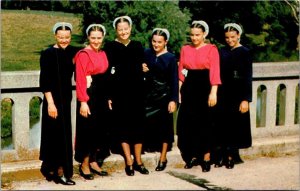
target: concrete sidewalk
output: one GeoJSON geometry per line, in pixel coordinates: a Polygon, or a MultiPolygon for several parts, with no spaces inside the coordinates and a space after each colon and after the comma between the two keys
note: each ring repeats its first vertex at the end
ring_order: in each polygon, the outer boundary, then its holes
{"type": "Polygon", "coordinates": [[[78,175],[78,162],[74,166],[74,181],[76,181],[76,186],[65,186],[46,181],[39,171],[41,161],[26,161],[14,163],[7,163],[1,164],[2,178],[2,190],[198,190],[217,189],[226,190],[230,189],[237,190],[254,189],[261,190],[299,190],[299,136],[287,136],[268,139],[257,139],[253,142],[253,146],[240,152],[245,163],[236,165],[234,169],[229,170],[224,167],[220,168],[216,168],[212,167],[211,171],[207,173],[202,173],[200,165],[191,169],[183,169],[184,163],[181,158],[180,153],[176,145],[172,151],[168,153],[168,165],[166,170],[162,172],[156,172],[154,169],[159,158],[159,153],[147,153],[142,156],[145,165],[150,171],[150,175],[143,175],[138,172],[132,177],[125,176],[124,167],[124,163],[123,158],[119,155],[112,155],[105,160],[103,168],[109,172],[111,176],[105,177],[95,176],[95,180],[87,181],[78,175]]]}
{"type": "Polygon", "coordinates": [[[299,154],[294,154],[272,158],[268,157],[260,157],[253,159],[244,160],[243,164],[236,165],[233,169],[226,169],[225,167],[217,168],[212,167],[211,172],[203,173],[200,166],[193,167],[192,169],[185,169],[181,167],[174,167],[168,166],[165,171],[159,172],[154,171],[154,167],[149,167],[150,173],[149,175],[143,175],[137,172],[136,171],[135,176],[131,177],[127,176],[123,170],[118,170],[112,173],[107,177],[103,177],[95,176],[95,180],[85,180],[77,174],[73,178],[76,182],[76,186],[66,186],[49,182],[44,179],[30,180],[17,182],[13,182],[10,187],[4,190],[12,189],[13,190],[207,190],[211,189],[216,190],[286,190],[300,190],[299,179],[299,154]]]}

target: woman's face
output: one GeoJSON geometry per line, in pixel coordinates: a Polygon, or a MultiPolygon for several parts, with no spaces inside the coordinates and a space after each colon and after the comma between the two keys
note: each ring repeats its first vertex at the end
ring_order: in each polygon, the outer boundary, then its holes
{"type": "Polygon", "coordinates": [[[229,32],[225,32],[225,40],[228,45],[232,48],[233,48],[237,47],[240,43],[239,42],[240,34],[239,34],[235,31],[227,31],[229,32]]]}
{"type": "Polygon", "coordinates": [[[204,38],[206,34],[201,28],[191,28],[190,34],[190,38],[194,46],[196,46],[196,47],[200,45],[204,42],[204,38]]]}
{"type": "Polygon", "coordinates": [[[102,44],[104,38],[103,33],[104,32],[98,31],[91,31],[89,37],[88,35],[89,43],[92,49],[97,50],[99,50],[102,44]]]}
{"type": "Polygon", "coordinates": [[[157,35],[153,35],[152,40],[152,46],[154,50],[156,53],[160,53],[165,50],[165,45],[166,47],[167,42],[163,36],[157,35]]]}
{"type": "Polygon", "coordinates": [[[125,41],[123,40],[128,40],[131,34],[131,27],[128,22],[121,22],[119,23],[118,23],[116,28],[117,36],[119,39],[125,41]]]}
{"type": "Polygon", "coordinates": [[[56,44],[61,48],[64,49],[70,44],[71,40],[71,31],[69,30],[58,30],[55,35],[55,38],[57,42],[56,44]]]}

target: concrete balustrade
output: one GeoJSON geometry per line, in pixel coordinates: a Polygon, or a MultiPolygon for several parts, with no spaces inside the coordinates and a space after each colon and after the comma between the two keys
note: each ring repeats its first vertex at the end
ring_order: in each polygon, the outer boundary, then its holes
{"type": "MultiPolygon", "coordinates": [[[[254,63],[253,68],[253,100],[250,106],[251,123],[253,142],[261,138],[271,138],[280,136],[297,135],[299,134],[299,124],[295,124],[294,121],[295,117],[299,117],[299,113],[295,114],[295,100],[300,98],[296,98],[296,91],[299,91],[299,70],[300,72],[299,62],[285,62],[283,63],[254,63]],[[257,127],[257,100],[258,90],[260,86],[265,86],[266,104],[262,111],[267,111],[261,116],[261,120],[265,120],[265,126],[261,127],[257,127]],[[285,102],[285,106],[279,111],[284,112],[284,125],[276,125],[276,114],[277,96],[278,88],[281,84],[285,89],[285,102]]],[[[42,92],[39,92],[39,71],[27,71],[25,72],[1,72],[1,100],[8,98],[13,101],[12,120],[13,149],[6,150],[2,150],[1,159],[3,163],[9,162],[31,160],[38,160],[39,152],[39,148],[30,148],[29,145],[30,136],[29,131],[29,102],[35,96],[43,98],[42,92]]],[[[73,91],[72,112],[73,138],[75,135],[76,95],[75,90],[73,91]]],[[[176,143],[173,145],[176,147],[176,143]]]]}

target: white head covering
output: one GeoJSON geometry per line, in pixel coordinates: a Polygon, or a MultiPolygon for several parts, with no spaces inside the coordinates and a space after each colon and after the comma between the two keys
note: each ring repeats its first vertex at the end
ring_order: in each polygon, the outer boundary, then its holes
{"type": "Polygon", "coordinates": [[[113,26],[115,30],[116,28],[116,22],[120,19],[124,18],[129,21],[129,25],[132,26],[132,21],[130,17],[128,16],[121,16],[116,18],[115,18],[113,22],[113,26]]]}
{"type": "Polygon", "coordinates": [[[53,27],[53,31],[54,35],[56,30],[57,30],[57,28],[61,27],[65,28],[66,27],[70,28],[71,32],[73,28],[72,25],[72,24],[65,22],[57,22],[53,27]]]}
{"type": "Polygon", "coordinates": [[[209,34],[209,28],[208,24],[204,21],[202,20],[198,20],[200,21],[194,21],[193,20],[192,25],[195,24],[199,24],[203,26],[205,28],[206,36],[209,34]]]}
{"type": "Polygon", "coordinates": [[[152,34],[156,31],[160,30],[164,32],[166,34],[167,38],[166,40],[168,41],[170,37],[170,34],[168,30],[164,28],[155,28],[154,30],[153,28],[152,34]]]}
{"type": "Polygon", "coordinates": [[[86,32],[87,37],[88,35],[88,33],[91,27],[97,26],[101,28],[102,28],[104,34],[102,35],[105,36],[106,34],[106,30],[104,26],[100,24],[91,24],[87,27],[86,32]]]}
{"type": "Polygon", "coordinates": [[[228,23],[224,25],[224,29],[226,29],[228,27],[232,27],[238,30],[239,34],[241,35],[243,31],[242,30],[242,29],[238,24],[234,23],[228,23]]]}

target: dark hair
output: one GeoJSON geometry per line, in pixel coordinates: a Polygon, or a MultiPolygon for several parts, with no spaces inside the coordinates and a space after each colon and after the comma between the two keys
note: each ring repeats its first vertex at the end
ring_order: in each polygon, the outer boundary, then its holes
{"type": "Polygon", "coordinates": [[[115,28],[117,28],[117,25],[122,22],[127,22],[130,26],[130,21],[127,19],[123,17],[119,18],[115,23],[115,28]]]}
{"type": "Polygon", "coordinates": [[[104,32],[102,27],[98,26],[92,26],[88,31],[88,37],[92,31],[98,31],[102,32],[103,36],[104,34],[104,32]]]}
{"type": "Polygon", "coordinates": [[[225,28],[224,31],[225,32],[236,31],[238,35],[239,33],[239,32],[235,27],[229,26],[225,28]]]}
{"type": "Polygon", "coordinates": [[[153,32],[151,36],[151,38],[152,40],[154,35],[163,36],[165,41],[167,41],[168,37],[167,39],[167,35],[164,31],[160,30],[157,30],[153,32]]]}
{"type": "Polygon", "coordinates": [[[69,30],[71,32],[73,31],[67,26],[60,26],[56,28],[55,33],[56,35],[57,33],[57,31],[60,30],[69,30]]]}
{"type": "Polygon", "coordinates": [[[203,32],[207,32],[205,31],[205,27],[202,25],[198,23],[193,23],[195,24],[191,24],[190,26],[191,30],[193,28],[197,28],[202,29],[203,32]]]}

